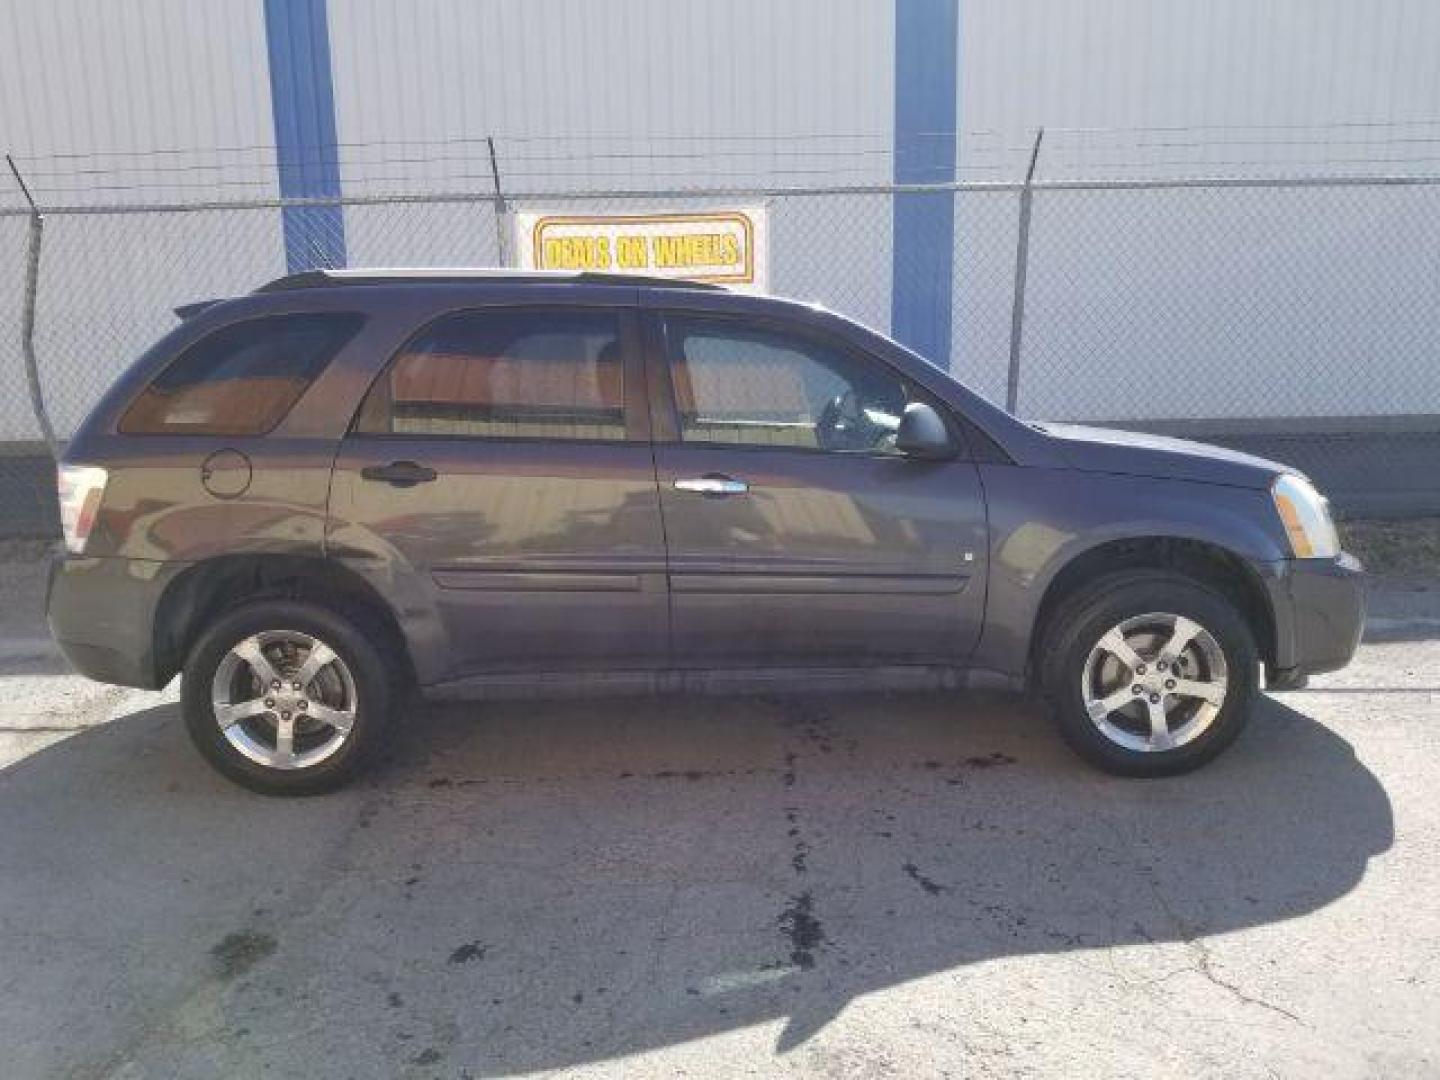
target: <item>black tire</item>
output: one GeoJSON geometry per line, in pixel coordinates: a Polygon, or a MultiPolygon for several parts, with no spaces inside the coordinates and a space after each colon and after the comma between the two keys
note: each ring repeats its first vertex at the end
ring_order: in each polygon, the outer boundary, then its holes
{"type": "MultiPolygon", "coordinates": [[[[1253,633],[1244,616],[1229,599],[1187,576],[1161,570],[1132,570],[1104,575],[1064,601],[1043,626],[1037,661],[1041,685],[1065,739],[1083,758],[1105,771],[1125,776],[1148,777],[1172,775],[1193,770],[1213,759],[1240,735],[1258,690],[1258,654],[1253,633]],[[1183,616],[1203,627],[1224,656],[1226,686],[1223,700],[1207,725],[1185,743],[1164,749],[1137,749],[1121,744],[1105,733],[1086,708],[1083,686],[1091,653],[1109,630],[1153,612],[1183,616]]],[[[1147,694],[1140,694],[1131,710],[1110,714],[1113,729],[1128,723],[1143,731],[1147,694]]],[[[1161,677],[1152,669],[1146,678],[1161,677]]],[[[1160,695],[1167,706],[1172,699],[1160,695]]]]}
{"type": "Polygon", "coordinates": [[[205,758],[226,777],[256,792],[275,795],[309,795],[332,791],[350,781],[375,754],[384,741],[399,694],[395,660],[388,661],[377,645],[385,639],[360,618],[344,615],[312,603],[286,599],[259,599],[227,611],[195,643],[184,666],[181,693],[183,714],[190,737],[205,758]],[[355,693],[353,722],[347,735],[331,755],[312,765],[284,769],[255,762],[234,746],[217,721],[211,691],[218,670],[233,648],[253,635],[287,632],[305,634],[329,646],[348,670],[355,693]]]}

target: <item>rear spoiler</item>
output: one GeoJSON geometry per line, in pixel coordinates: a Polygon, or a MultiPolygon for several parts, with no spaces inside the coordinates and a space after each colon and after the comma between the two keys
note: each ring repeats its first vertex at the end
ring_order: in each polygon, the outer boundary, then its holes
{"type": "Polygon", "coordinates": [[[188,320],[221,302],[221,299],[209,299],[178,306],[173,309],[175,314],[182,320],[188,320]]]}

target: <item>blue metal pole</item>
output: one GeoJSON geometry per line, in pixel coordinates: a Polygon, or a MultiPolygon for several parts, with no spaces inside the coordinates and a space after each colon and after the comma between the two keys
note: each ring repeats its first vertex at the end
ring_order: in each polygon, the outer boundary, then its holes
{"type": "MultiPolygon", "coordinates": [[[[284,198],[339,198],[341,191],[326,0],[264,0],[264,10],[280,196],[284,198]]],[[[320,267],[343,267],[347,260],[342,206],[293,206],[282,209],[286,263],[290,273],[320,267]]]]}
{"type": "MultiPolygon", "coordinates": [[[[943,183],[955,180],[957,159],[959,0],[895,0],[895,71],[894,179],[897,184],[943,183]]],[[[896,194],[893,207],[892,303],[891,334],[938,366],[950,368],[952,337],[951,315],[954,268],[954,197],[952,192],[896,194]]]]}

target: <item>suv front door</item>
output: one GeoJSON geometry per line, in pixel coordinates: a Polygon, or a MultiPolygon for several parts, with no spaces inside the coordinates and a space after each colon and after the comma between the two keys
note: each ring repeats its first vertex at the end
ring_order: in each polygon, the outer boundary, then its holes
{"type": "Polygon", "coordinates": [[[399,560],[423,594],[418,603],[438,612],[451,675],[570,668],[646,668],[665,663],[668,627],[663,542],[634,309],[550,305],[482,308],[447,314],[425,326],[394,356],[369,392],[336,460],[331,501],[331,550],[348,556],[399,560]]]}
{"type": "Polygon", "coordinates": [[[647,314],[656,467],[667,539],[674,663],[681,667],[963,664],[977,640],[983,616],[987,531],[984,499],[976,467],[962,451],[954,460],[924,461],[905,457],[894,446],[899,419],[909,401],[922,401],[946,416],[945,407],[884,362],[836,338],[782,322],[682,311],[647,314]]]}

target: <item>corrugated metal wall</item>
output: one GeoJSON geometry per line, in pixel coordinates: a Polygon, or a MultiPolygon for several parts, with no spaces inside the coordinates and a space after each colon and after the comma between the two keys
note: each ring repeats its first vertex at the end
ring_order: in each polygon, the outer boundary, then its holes
{"type": "MultiPolygon", "coordinates": [[[[507,171],[521,187],[675,180],[884,179],[890,175],[895,53],[893,0],[739,0],[721,5],[689,0],[550,0],[477,4],[461,0],[331,0],[328,6],[339,140],[345,145],[345,189],[357,193],[472,175],[468,140],[509,139],[507,171]]],[[[1440,112],[1440,5],[1426,0],[960,0],[960,168],[970,180],[1016,175],[1030,134],[1042,123],[1051,130],[1043,162],[1055,174],[1253,169],[1259,166],[1440,165],[1433,124],[1440,112]],[[1393,129],[1407,120],[1430,128],[1406,134],[1393,129]]],[[[262,0],[2,0],[0,8],[0,147],[26,158],[56,156],[35,185],[55,196],[68,193],[115,201],[137,186],[153,195],[274,191],[273,129],[262,0]]],[[[7,182],[0,194],[11,205],[16,193],[7,182]]]]}
{"type": "Polygon", "coordinates": [[[1010,0],[962,0],[961,125],[970,135],[960,161],[966,178],[987,179],[996,165],[1013,175],[1023,151],[1015,143],[1042,124],[1048,128],[1042,176],[1264,175],[1306,169],[1374,171],[1377,165],[1432,172],[1440,163],[1440,63],[1440,5],[1430,0],[1010,0]],[[1394,124],[1419,121],[1420,129],[1396,131],[1394,124]]]}
{"type": "MultiPolygon", "coordinates": [[[[3,0],[0,4],[0,152],[14,153],[39,200],[48,205],[112,205],[126,202],[274,197],[278,189],[262,11],[259,4],[226,0],[133,0],[124,4],[79,0],[3,0]]],[[[178,302],[233,289],[236,281],[259,281],[285,272],[279,221],[274,215],[193,215],[112,217],[54,216],[47,220],[36,333],[47,399],[62,438],[79,422],[105,383],[174,320],[169,309],[178,302]]],[[[0,311],[0,440],[33,440],[39,435],[20,379],[19,308],[24,219],[8,217],[5,294],[17,300],[0,311]]],[[[22,206],[23,202],[6,169],[0,177],[0,206],[22,206]]]]}
{"type": "MultiPolygon", "coordinates": [[[[890,4],[861,0],[815,0],[778,4],[762,0],[717,4],[640,0],[610,5],[571,0],[479,5],[457,0],[427,0],[402,6],[386,0],[332,0],[330,10],[339,138],[344,145],[342,179],[348,194],[412,190],[491,190],[487,137],[494,136],[506,190],[560,192],[697,186],[885,182],[890,176],[893,14],[890,4]]],[[[459,228],[420,233],[402,228],[392,213],[357,207],[345,215],[352,263],[491,263],[497,260],[493,220],[479,208],[459,228]]],[[[779,223],[774,259],[794,259],[779,250],[784,240],[853,264],[860,285],[845,299],[855,315],[886,325],[889,315],[889,209],[869,214],[863,228],[817,236],[822,226],[798,208],[779,223]]],[[[611,204],[614,211],[637,212],[675,208],[678,199],[611,204]]]]}
{"type": "MultiPolygon", "coordinates": [[[[477,4],[456,0],[331,0],[330,13],[340,139],[346,144],[346,191],[393,190],[395,182],[438,183],[455,177],[488,182],[488,163],[473,145],[491,134],[500,138],[507,184],[520,190],[652,186],[673,183],[802,181],[835,172],[835,150],[814,136],[871,136],[865,149],[889,152],[893,15],[890,4],[864,0],[736,0],[722,4],[643,0],[604,4],[575,0],[477,4]],[[397,140],[414,150],[398,161],[397,140]]],[[[840,173],[867,166],[869,179],[888,177],[888,162],[862,153],[838,162],[840,173]]]]}
{"type": "MultiPolygon", "coordinates": [[[[303,5],[329,25],[329,62],[312,75],[332,82],[335,141],[305,151],[336,163],[344,194],[490,189],[490,135],[507,188],[521,191],[732,184],[780,186],[888,181],[895,172],[897,85],[915,65],[896,29],[897,6],[944,8],[950,0],[630,0],[603,4],[585,0],[130,0],[0,0],[0,150],[15,152],[43,202],[73,204],[273,196],[279,190],[271,64],[278,16],[303,5]]],[[[1387,195],[1232,204],[1202,197],[1046,198],[1037,203],[1023,403],[1032,412],[1132,416],[1121,375],[1163,361],[1195,377],[1162,380],[1143,406],[1148,415],[1352,414],[1440,408],[1429,356],[1432,261],[1423,242],[1427,211],[1387,195]],[[1330,384],[1315,381],[1313,348],[1350,339],[1370,378],[1330,384]],[[1237,381],[1287,387],[1283,403],[1216,391],[1237,381]],[[1153,262],[1154,250],[1195,252],[1188,265],[1153,262]],[[1258,288],[1275,297],[1276,317],[1252,304],[1258,288]],[[1265,236],[1265,258],[1249,257],[1256,235],[1265,236]],[[1234,316],[1233,340],[1216,328],[1234,316]]],[[[1440,159],[1440,3],[1414,0],[958,0],[958,166],[964,180],[1019,177],[1035,127],[1048,127],[1040,176],[1270,175],[1300,171],[1436,172],[1440,159]]],[[[96,378],[92,339],[135,341],[166,322],[171,304],[283,273],[287,261],[278,214],[251,212],[149,220],[57,217],[50,224],[40,319],[42,355],[62,431],[82,412],[96,378]]],[[[888,196],[866,196],[842,205],[782,199],[773,205],[772,280],[882,327],[891,326],[894,221],[888,196]]],[[[954,216],[952,366],[985,393],[1003,393],[1013,257],[1014,196],[961,199],[954,216]]],[[[334,218],[349,263],[488,263],[498,259],[494,215],[479,205],[468,211],[352,207],[334,218]]],[[[0,402],[0,438],[33,435],[21,397],[0,402]]],[[[13,306],[0,311],[0,364],[16,370],[13,306]]],[[[0,205],[20,205],[19,191],[0,176],[0,205]]],[[[616,201],[609,209],[659,209],[661,205],[616,201]]]]}
{"type": "MultiPolygon", "coordinates": [[[[84,0],[3,0],[0,4],[0,150],[24,159],[31,186],[52,202],[116,203],[141,192],[146,199],[211,198],[242,194],[275,194],[272,118],[261,4],[228,0],[127,0],[126,4],[84,0]]],[[[0,184],[0,205],[18,205],[20,196],[6,176],[0,184]]]]}
{"type": "MultiPolygon", "coordinates": [[[[729,181],[883,180],[891,176],[896,72],[895,0],[738,0],[720,5],[693,0],[533,0],[477,4],[461,0],[328,0],[336,121],[347,193],[389,191],[448,180],[484,182],[489,168],[473,141],[499,136],[507,175],[521,188],[729,181]]],[[[966,180],[1018,176],[1031,134],[1042,123],[1050,130],[1042,165],[1052,175],[1121,175],[1390,166],[1424,169],[1439,166],[1440,5],[1424,0],[959,0],[959,167],[966,180]]],[[[138,188],[152,198],[272,193],[277,187],[263,0],[0,0],[0,148],[30,160],[36,187],[55,201],[117,201],[138,188]]],[[[0,200],[13,206],[18,193],[6,182],[0,200]]]]}

